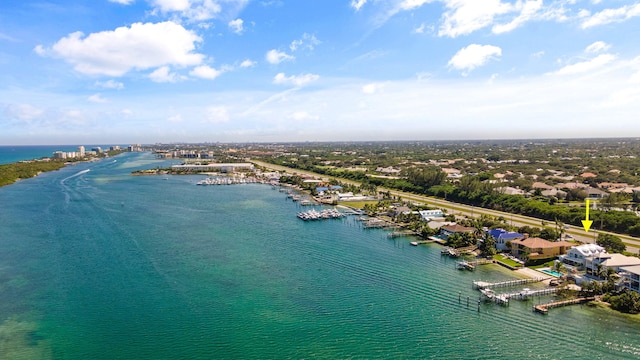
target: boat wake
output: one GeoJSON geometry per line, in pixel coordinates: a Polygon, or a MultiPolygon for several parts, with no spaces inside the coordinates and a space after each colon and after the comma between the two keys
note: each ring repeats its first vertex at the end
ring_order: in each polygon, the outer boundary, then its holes
{"type": "Polygon", "coordinates": [[[81,175],[86,173],[90,171],[90,169],[87,169],[80,171],[77,173],[63,179],[59,182],[62,184],[66,181],[70,179],[81,175]]]}

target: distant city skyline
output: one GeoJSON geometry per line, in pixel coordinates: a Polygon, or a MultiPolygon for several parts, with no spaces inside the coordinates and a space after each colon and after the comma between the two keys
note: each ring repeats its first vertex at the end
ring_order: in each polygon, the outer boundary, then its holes
{"type": "Polygon", "coordinates": [[[640,48],[635,35],[640,24],[640,1],[600,0],[317,0],[302,1],[268,0],[25,0],[0,2],[0,145],[246,142],[435,140],[531,139],[640,137],[636,116],[640,113],[640,48]]]}

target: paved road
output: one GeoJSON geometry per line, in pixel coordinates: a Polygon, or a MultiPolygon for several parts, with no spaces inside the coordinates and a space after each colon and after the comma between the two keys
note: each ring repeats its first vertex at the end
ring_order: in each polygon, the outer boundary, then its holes
{"type": "MultiPolygon", "coordinates": [[[[555,226],[554,222],[526,216],[466,205],[432,197],[418,195],[380,187],[377,191],[389,191],[392,195],[401,197],[403,199],[417,202],[442,208],[451,214],[472,217],[478,217],[482,214],[498,217],[502,217],[509,223],[514,226],[520,227],[526,225],[530,226],[541,227],[544,221],[550,228],[555,226]]],[[[598,233],[608,233],[619,237],[627,246],[627,251],[634,253],[640,253],[640,239],[626,235],[600,231],[596,231],[593,226],[587,234],[583,227],[579,227],[571,225],[565,225],[565,233],[570,235],[576,240],[583,243],[595,243],[598,233]]],[[[252,163],[270,169],[291,173],[312,175],[317,177],[332,178],[332,177],[307,171],[271,164],[255,160],[251,160],[252,163]]],[[[359,186],[359,182],[337,178],[338,181],[359,186]]]]}

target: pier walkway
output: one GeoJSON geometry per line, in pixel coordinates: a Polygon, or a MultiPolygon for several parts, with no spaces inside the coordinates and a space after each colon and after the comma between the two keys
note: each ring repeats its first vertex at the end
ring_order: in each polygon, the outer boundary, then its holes
{"type": "Polygon", "coordinates": [[[543,314],[548,314],[548,309],[559,307],[576,304],[580,304],[591,301],[595,300],[595,297],[583,297],[585,298],[580,298],[562,301],[543,304],[541,304],[534,306],[534,311],[543,314]]]}
{"type": "Polygon", "coordinates": [[[534,278],[518,279],[492,283],[488,282],[480,281],[473,281],[473,289],[489,289],[498,288],[511,287],[526,284],[540,282],[549,279],[549,277],[537,277],[539,278],[534,278]]]}
{"type": "Polygon", "coordinates": [[[532,297],[549,295],[553,294],[557,292],[557,288],[548,288],[536,290],[531,290],[526,288],[521,291],[517,292],[496,294],[492,289],[482,289],[480,290],[483,296],[488,300],[494,301],[496,303],[502,305],[509,305],[509,301],[513,298],[517,300],[526,300],[532,297]]]}

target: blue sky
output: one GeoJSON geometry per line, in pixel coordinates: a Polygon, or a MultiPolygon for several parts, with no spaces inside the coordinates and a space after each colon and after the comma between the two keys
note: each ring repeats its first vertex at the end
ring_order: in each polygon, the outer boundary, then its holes
{"type": "Polygon", "coordinates": [[[152,143],[159,142],[236,142],[554,138],[640,136],[640,41],[640,1],[604,0],[132,0],[2,0],[0,10],[0,144],[152,143]]]}

